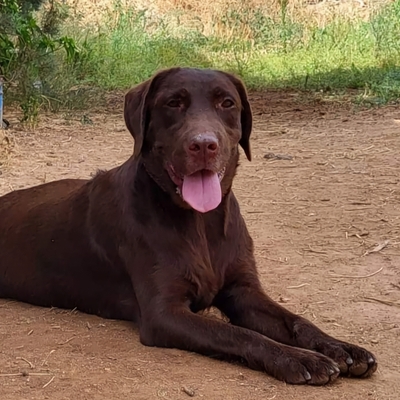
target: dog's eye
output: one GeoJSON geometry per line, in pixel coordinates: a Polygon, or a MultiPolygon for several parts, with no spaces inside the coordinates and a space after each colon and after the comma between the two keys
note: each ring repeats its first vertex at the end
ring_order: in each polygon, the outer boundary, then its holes
{"type": "Polygon", "coordinates": [[[226,99],[222,102],[221,107],[224,108],[230,108],[234,106],[234,102],[230,99],[226,99]]]}
{"type": "Polygon", "coordinates": [[[179,108],[181,105],[181,101],[177,99],[170,99],[172,100],[168,101],[167,106],[171,108],[179,108]]]}

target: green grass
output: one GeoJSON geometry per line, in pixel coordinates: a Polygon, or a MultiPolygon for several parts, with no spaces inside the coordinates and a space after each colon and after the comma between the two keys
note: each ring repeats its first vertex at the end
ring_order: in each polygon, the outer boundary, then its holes
{"type": "MultiPolygon", "coordinates": [[[[159,21],[156,27],[148,22],[146,14],[128,10],[118,9],[119,17],[113,24],[105,22],[97,35],[86,34],[85,41],[80,41],[85,58],[80,73],[83,80],[106,90],[125,89],[147,78],[159,69],[177,65],[186,66],[220,68],[234,72],[241,76],[249,87],[254,89],[279,88],[330,90],[360,89],[378,102],[382,103],[400,98],[400,1],[397,0],[367,22],[336,21],[322,29],[310,26],[304,26],[288,20],[273,21],[266,18],[256,10],[246,17],[247,24],[251,27],[254,39],[250,42],[239,38],[228,40],[216,37],[207,37],[198,31],[176,27],[168,17],[159,21]]],[[[232,12],[225,17],[226,24],[233,26],[240,21],[237,13],[232,12]]]]}
{"type": "Polygon", "coordinates": [[[175,66],[218,68],[239,74],[250,89],[286,88],[337,93],[349,89],[359,89],[359,98],[375,104],[383,104],[400,99],[400,0],[396,0],[367,21],[349,21],[338,18],[323,28],[307,25],[291,20],[283,12],[281,20],[273,20],[263,15],[260,10],[232,11],[223,16],[223,23],[239,32],[244,23],[251,31],[253,40],[245,40],[239,37],[229,38],[204,35],[200,30],[190,29],[179,23],[176,15],[166,15],[157,19],[151,18],[146,13],[120,8],[117,1],[113,14],[105,18],[99,27],[85,31],[72,24],[64,27],[64,33],[74,38],[78,45],[79,51],[73,64],[66,62],[66,57],[59,53],[51,70],[43,79],[45,105],[53,109],[87,107],[103,97],[98,92],[128,88],[148,78],[159,69],[175,66]]]}

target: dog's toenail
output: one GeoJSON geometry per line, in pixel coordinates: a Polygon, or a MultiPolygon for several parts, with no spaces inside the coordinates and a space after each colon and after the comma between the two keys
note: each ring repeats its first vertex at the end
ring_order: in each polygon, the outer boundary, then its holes
{"type": "Polygon", "coordinates": [[[353,359],[350,357],[349,356],[346,360],[346,362],[348,365],[352,365],[353,363],[353,359]]]}
{"type": "Polygon", "coordinates": [[[304,377],[306,380],[307,381],[311,380],[311,376],[309,372],[307,370],[304,375],[304,377]]]}

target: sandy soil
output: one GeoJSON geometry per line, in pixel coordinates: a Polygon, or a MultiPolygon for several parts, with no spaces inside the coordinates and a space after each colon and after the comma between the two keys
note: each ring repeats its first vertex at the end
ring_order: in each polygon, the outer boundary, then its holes
{"type": "MultiPolygon", "coordinates": [[[[400,354],[399,350],[400,322],[400,177],[400,110],[393,107],[377,110],[354,110],[350,105],[306,100],[300,94],[282,93],[265,93],[252,95],[256,126],[252,139],[254,162],[248,163],[243,156],[235,187],[244,215],[255,241],[258,265],[263,284],[271,296],[293,311],[300,313],[336,337],[366,346],[376,354],[380,363],[378,371],[372,379],[362,381],[342,379],[327,387],[290,386],[247,368],[172,349],[146,348],[139,343],[136,328],[129,323],[102,319],[73,311],[40,308],[0,299],[0,400],[46,399],[59,400],[133,399],[137,400],[160,399],[183,400],[191,397],[209,399],[307,399],[311,400],[344,399],[398,399],[400,391],[400,354]]],[[[0,193],[64,177],[88,177],[99,168],[109,168],[124,161],[131,153],[133,142],[124,126],[120,109],[99,113],[91,112],[92,125],[82,124],[80,117],[47,116],[34,132],[15,127],[7,133],[14,146],[6,164],[0,167],[0,193]]]]}

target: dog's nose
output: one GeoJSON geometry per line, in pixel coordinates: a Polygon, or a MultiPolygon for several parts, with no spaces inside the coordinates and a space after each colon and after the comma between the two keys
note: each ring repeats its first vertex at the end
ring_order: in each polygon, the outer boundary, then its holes
{"type": "Polygon", "coordinates": [[[189,144],[187,150],[189,155],[194,158],[203,160],[207,161],[211,158],[215,157],[218,153],[219,149],[219,144],[217,138],[212,134],[199,134],[192,139],[189,144]]]}

